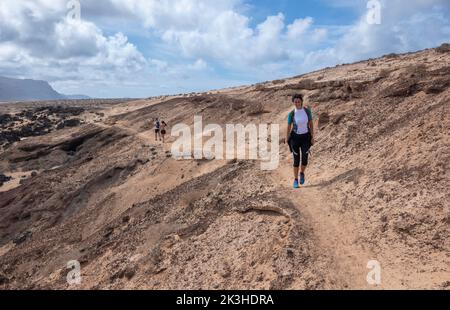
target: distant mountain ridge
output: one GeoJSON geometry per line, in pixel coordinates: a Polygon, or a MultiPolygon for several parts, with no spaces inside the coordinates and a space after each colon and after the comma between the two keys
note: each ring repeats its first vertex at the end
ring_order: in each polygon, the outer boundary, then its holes
{"type": "Polygon", "coordinates": [[[91,97],[84,95],[65,95],[66,99],[81,100],[88,99],[92,99],[91,97]]]}
{"type": "Polygon", "coordinates": [[[24,79],[17,79],[4,77],[0,77],[0,101],[18,101],[41,100],[75,99],[90,99],[90,97],[83,95],[65,95],[59,93],[52,88],[48,82],[40,80],[24,79]]]}

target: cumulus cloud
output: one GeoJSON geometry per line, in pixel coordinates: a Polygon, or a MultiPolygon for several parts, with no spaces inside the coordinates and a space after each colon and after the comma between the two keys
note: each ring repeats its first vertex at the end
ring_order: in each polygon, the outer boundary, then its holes
{"type": "Polygon", "coordinates": [[[19,1],[3,0],[0,5],[0,74],[19,77],[29,77],[45,79],[50,81],[84,79],[88,82],[90,77],[96,80],[102,79],[121,78],[124,74],[141,70],[146,66],[146,59],[135,45],[131,44],[123,33],[119,32],[109,36],[104,35],[103,31],[92,22],[67,17],[67,1],[59,0],[55,1],[41,0],[33,1],[27,0],[19,1]]]}
{"type": "MultiPolygon", "coordinates": [[[[450,6],[447,0],[412,0],[407,3],[401,0],[381,0],[381,24],[368,24],[366,1],[359,2],[343,0],[329,2],[332,7],[347,7],[359,12],[360,18],[352,24],[339,26],[331,26],[314,30],[317,36],[327,37],[327,46],[313,49],[298,53],[296,69],[301,73],[325,67],[362,60],[390,53],[403,53],[438,46],[443,43],[450,42],[450,22],[448,18],[450,11],[450,6]]],[[[308,28],[311,22],[303,22],[299,25],[308,28]]]]}
{"type": "Polygon", "coordinates": [[[299,16],[290,23],[282,12],[268,16],[256,25],[246,6],[246,0],[82,0],[82,20],[67,19],[67,0],[1,0],[0,5],[0,75],[46,79],[65,90],[90,85],[95,93],[100,87],[115,97],[121,90],[129,97],[134,91],[138,97],[145,93],[160,92],[161,88],[174,90],[204,89],[248,82],[253,82],[293,75],[327,66],[368,58],[391,52],[404,52],[435,46],[450,40],[449,5],[447,0],[410,0],[407,5],[401,0],[382,0],[382,23],[378,25],[368,25],[366,18],[366,1],[359,2],[344,0],[333,1],[321,0],[326,5],[357,11],[361,18],[346,25],[318,25],[318,17],[299,16]]]}
{"type": "Polygon", "coordinates": [[[366,14],[363,14],[359,20],[342,35],[337,44],[326,51],[322,51],[320,54],[328,53],[331,58],[336,62],[347,62],[364,59],[392,52],[400,53],[418,50],[430,47],[434,47],[446,42],[450,41],[450,33],[448,30],[450,23],[447,17],[450,13],[450,7],[446,1],[436,0],[410,0],[406,6],[405,1],[395,0],[381,1],[382,6],[381,15],[381,24],[368,24],[366,14]]]}
{"type": "Polygon", "coordinates": [[[289,67],[291,62],[296,61],[298,56],[303,54],[305,50],[313,49],[316,45],[325,40],[327,36],[327,29],[319,27],[314,27],[312,18],[298,19],[291,24],[285,23],[285,16],[281,13],[268,17],[254,28],[250,28],[250,19],[246,16],[233,11],[223,11],[208,22],[209,27],[199,27],[194,30],[189,30],[172,28],[165,30],[159,29],[163,39],[166,44],[182,51],[183,55],[188,58],[201,58],[217,62],[226,69],[263,78],[268,78],[282,67],[289,67]]]}
{"type": "Polygon", "coordinates": [[[310,28],[313,23],[313,18],[309,17],[308,17],[304,19],[297,19],[290,25],[288,25],[288,38],[294,40],[301,36],[310,28]]]}

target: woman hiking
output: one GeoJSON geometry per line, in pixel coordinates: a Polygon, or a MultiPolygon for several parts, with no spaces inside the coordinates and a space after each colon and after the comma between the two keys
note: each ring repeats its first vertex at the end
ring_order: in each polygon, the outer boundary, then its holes
{"type": "Polygon", "coordinates": [[[304,107],[303,95],[299,94],[295,94],[292,98],[295,108],[288,116],[288,123],[286,140],[290,149],[294,156],[294,178],[295,178],[293,186],[296,190],[301,185],[305,184],[306,179],[305,174],[306,168],[308,164],[309,151],[311,147],[315,143],[314,136],[314,130],[312,112],[308,107],[304,107]],[[299,179],[299,169],[300,171],[300,182],[299,179]],[[300,168],[300,161],[301,163],[301,171],[300,168]]]}
{"type": "Polygon", "coordinates": [[[166,133],[167,123],[164,121],[162,121],[161,124],[161,132],[162,142],[165,143],[165,136],[167,132],[166,133]]]}
{"type": "Polygon", "coordinates": [[[155,134],[155,141],[158,141],[158,137],[159,139],[160,141],[161,139],[161,133],[160,131],[161,127],[161,123],[159,119],[160,118],[155,118],[154,126],[155,134]]]}

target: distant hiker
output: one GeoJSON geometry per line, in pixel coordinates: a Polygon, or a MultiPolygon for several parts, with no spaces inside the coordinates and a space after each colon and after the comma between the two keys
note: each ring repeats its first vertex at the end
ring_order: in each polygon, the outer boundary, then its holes
{"type": "Polygon", "coordinates": [[[163,120],[161,123],[161,130],[162,142],[165,143],[165,138],[167,125],[163,120]]]}
{"type": "Polygon", "coordinates": [[[155,124],[155,141],[158,141],[158,136],[161,141],[161,138],[160,132],[161,126],[161,124],[158,118],[156,118],[155,121],[154,126],[155,124]]]}
{"type": "Polygon", "coordinates": [[[305,171],[308,164],[308,160],[310,148],[315,143],[314,138],[314,130],[312,112],[310,108],[304,106],[303,94],[295,94],[292,98],[295,108],[288,116],[288,123],[286,140],[290,149],[294,156],[294,188],[299,188],[299,184],[302,185],[305,183],[305,171]],[[299,175],[300,159],[302,164],[300,174],[300,183],[299,180],[299,175]]]}

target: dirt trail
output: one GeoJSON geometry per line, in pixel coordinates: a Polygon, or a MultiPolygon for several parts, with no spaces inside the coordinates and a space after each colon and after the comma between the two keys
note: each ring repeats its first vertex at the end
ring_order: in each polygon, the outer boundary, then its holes
{"type": "Polygon", "coordinates": [[[338,207],[332,194],[325,189],[321,189],[317,181],[311,180],[304,186],[296,190],[292,189],[289,185],[292,181],[292,168],[286,165],[276,171],[273,177],[273,182],[281,184],[280,187],[281,195],[289,198],[292,203],[306,219],[307,223],[312,227],[312,233],[316,237],[315,244],[317,252],[322,256],[327,263],[326,270],[321,270],[335,281],[338,288],[346,288],[351,289],[370,288],[366,280],[366,276],[369,271],[366,267],[368,261],[372,259],[372,255],[358,240],[358,229],[350,218],[337,211],[338,207]]]}
{"type": "MultiPolygon", "coordinates": [[[[13,144],[4,152],[0,152],[0,171],[21,174],[32,172],[26,178],[5,184],[6,191],[0,193],[0,288],[73,289],[66,282],[66,261],[78,259],[86,279],[80,288],[121,289],[344,289],[449,288],[450,218],[449,207],[450,129],[450,53],[427,49],[419,53],[391,56],[323,70],[286,80],[189,96],[178,96],[95,107],[78,126],[57,130],[13,144]],[[292,108],[290,97],[297,92],[303,93],[317,117],[318,137],[307,173],[307,185],[297,190],[292,189],[292,161],[285,145],[280,144],[282,161],[277,171],[261,171],[258,161],[190,159],[179,161],[172,157],[169,138],[166,144],[154,141],[152,119],[159,117],[172,126],[182,123],[193,126],[193,115],[202,115],[204,124],[280,124],[281,131],[292,108]],[[373,287],[367,284],[368,260],[379,260],[382,268],[382,285],[373,287]]],[[[6,117],[6,127],[12,122],[6,117]]]]}

